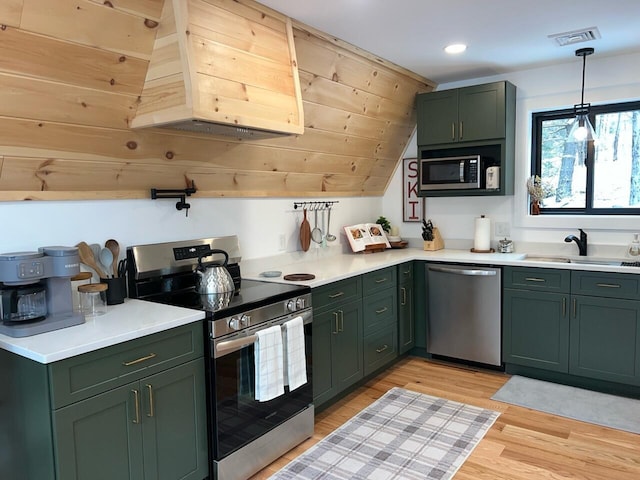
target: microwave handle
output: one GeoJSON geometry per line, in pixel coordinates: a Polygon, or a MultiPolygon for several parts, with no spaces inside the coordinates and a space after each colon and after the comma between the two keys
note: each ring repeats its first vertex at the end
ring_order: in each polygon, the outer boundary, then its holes
{"type": "Polygon", "coordinates": [[[464,161],[460,161],[459,164],[459,180],[462,184],[465,180],[465,163],[464,161]]]}

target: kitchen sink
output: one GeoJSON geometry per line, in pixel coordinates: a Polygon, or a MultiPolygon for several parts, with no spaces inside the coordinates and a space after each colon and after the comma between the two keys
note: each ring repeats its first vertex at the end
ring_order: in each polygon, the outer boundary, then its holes
{"type": "Polygon", "coordinates": [[[532,261],[546,262],[565,263],[570,263],[590,265],[602,265],[619,266],[623,263],[619,260],[592,259],[588,258],[577,258],[561,257],[538,255],[526,255],[523,260],[532,261]]]}
{"type": "Polygon", "coordinates": [[[564,257],[543,256],[535,255],[526,255],[523,260],[534,261],[546,262],[567,263],[571,263],[571,259],[564,257]]]}

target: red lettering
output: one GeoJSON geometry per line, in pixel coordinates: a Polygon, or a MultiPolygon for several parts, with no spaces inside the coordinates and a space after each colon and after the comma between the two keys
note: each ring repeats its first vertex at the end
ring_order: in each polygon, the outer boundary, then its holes
{"type": "Polygon", "coordinates": [[[419,218],[417,215],[416,210],[418,206],[418,201],[408,201],[409,205],[411,208],[411,215],[410,213],[409,219],[414,220],[419,218]]]}
{"type": "Polygon", "coordinates": [[[417,160],[412,160],[408,163],[407,168],[408,172],[410,172],[407,176],[407,178],[417,178],[418,166],[417,160]]]}
{"type": "Polygon", "coordinates": [[[407,182],[407,198],[416,197],[418,196],[417,182],[407,182]]]}

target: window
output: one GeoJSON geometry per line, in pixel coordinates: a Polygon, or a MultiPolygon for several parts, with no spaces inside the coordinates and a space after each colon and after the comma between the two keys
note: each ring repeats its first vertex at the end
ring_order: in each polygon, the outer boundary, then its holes
{"type": "Polygon", "coordinates": [[[589,117],[596,132],[597,140],[592,143],[567,141],[567,135],[574,121],[573,109],[535,113],[533,119],[532,174],[540,176],[543,192],[543,199],[540,203],[540,214],[579,214],[592,215],[605,214],[640,215],[640,101],[615,104],[592,106],[589,117]]]}

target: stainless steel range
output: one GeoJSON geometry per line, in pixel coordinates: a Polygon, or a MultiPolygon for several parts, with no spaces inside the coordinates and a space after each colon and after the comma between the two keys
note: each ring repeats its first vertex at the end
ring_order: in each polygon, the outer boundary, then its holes
{"type": "Polygon", "coordinates": [[[221,480],[237,480],[246,479],[312,435],[314,426],[314,411],[312,401],[312,312],[310,288],[305,286],[265,282],[242,279],[240,272],[240,253],[237,236],[229,236],[167,243],[133,246],[127,249],[129,297],[201,310],[205,312],[206,351],[210,458],[212,477],[221,480]],[[256,338],[269,327],[282,326],[301,316],[304,334],[304,348],[303,369],[306,374],[306,382],[294,389],[284,386],[284,393],[266,401],[258,400],[256,380],[261,366],[256,364],[256,338]],[[200,258],[204,266],[216,264],[225,258],[220,254],[208,255],[211,249],[220,249],[228,254],[227,268],[231,274],[235,289],[233,295],[209,295],[197,293],[195,272],[200,258]]]}

